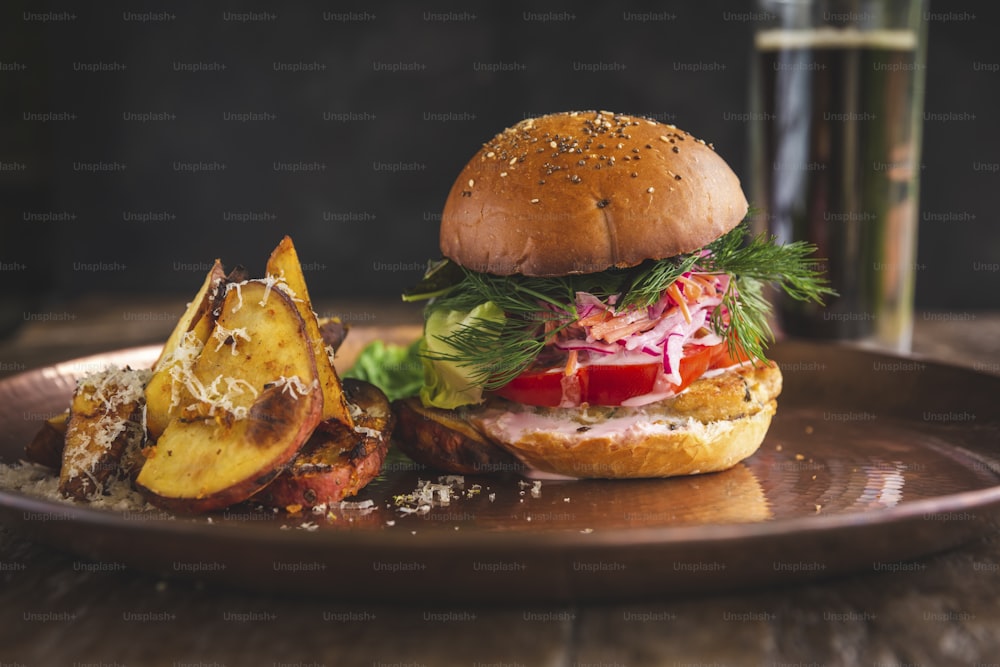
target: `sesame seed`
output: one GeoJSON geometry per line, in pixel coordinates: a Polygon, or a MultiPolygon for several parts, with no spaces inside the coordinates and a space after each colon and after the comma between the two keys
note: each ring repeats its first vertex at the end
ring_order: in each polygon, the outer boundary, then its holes
{"type": "Polygon", "coordinates": [[[557,148],[558,145],[556,141],[554,140],[552,141],[550,141],[549,146],[552,148],[557,148]]]}
{"type": "Polygon", "coordinates": [[[597,202],[597,207],[602,209],[611,203],[609,199],[602,199],[597,202]]]}
{"type": "Polygon", "coordinates": [[[530,200],[530,203],[535,204],[539,203],[540,200],[537,198],[535,198],[530,200]]]}
{"type": "Polygon", "coordinates": [[[668,137],[664,135],[660,135],[659,138],[660,140],[664,142],[668,142],[670,141],[668,137]]]}
{"type": "Polygon", "coordinates": [[[474,179],[469,179],[468,183],[468,187],[471,188],[473,187],[475,182],[474,179]]]}
{"type": "Polygon", "coordinates": [[[507,176],[507,172],[501,172],[500,175],[501,178],[505,178],[507,176]]]}
{"type": "Polygon", "coordinates": [[[486,157],[491,158],[495,157],[495,153],[494,151],[490,151],[486,153],[486,157]]]}
{"type": "Polygon", "coordinates": [[[680,152],[679,147],[675,145],[675,146],[672,147],[672,152],[674,153],[678,153],[680,152]]]}
{"type": "Polygon", "coordinates": [[[652,186],[647,189],[647,193],[653,193],[654,191],[654,186],[653,188],[652,186]]]}
{"type": "Polygon", "coordinates": [[[674,175],[675,180],[679,180],[678,181],[682,180],[682,177],[679,175],[674,175]]]}
{"type": "Polygon", "coordinates": [[[509,165],[514,165],[517,161],[518,158],[515,156],[516,157],[512,157],[509,161],[509,165]]]}

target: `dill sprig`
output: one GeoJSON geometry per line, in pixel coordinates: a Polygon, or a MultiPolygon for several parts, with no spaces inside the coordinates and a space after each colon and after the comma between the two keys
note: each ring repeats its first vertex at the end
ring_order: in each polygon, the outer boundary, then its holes
{"type": "Polygon", "coordinates": [[[774,338],[769,326],[770,305],[763,293],[764,284],[775,283],[794,299],[821,302],[824,296],[834,294],[810,257],[816,247],[802,242],[777,245],[774,238],[761,234],[749,239],[745,222],[698,251],[656,261],[649,261],[628,269],[611,269],[598,273],[545,278],[520,276],[499,276],[472,271],[446,260],[432,265],[422,282],[403,295],[407,301],[429,300],[428,310],[469,311],[486,302],[492,302],[506,314],[503,322],[481,320],[459,328],[441,337],[455,352],[434,357],[469,368],[471,381],[488,390],[499,388],[528,368],[553,337],[577,319],[576,292],[588,292],[605,302],[617,296],[615,309],[648,307],[656,303],[675,280],[689,270],[730,275],[730,281],[721,303],[711,315],[711,324],[716,333],[725,337],[733,354],[742,349],[753,359],[765,360],[765,348],[774,338]]]}
{"type": "Polygon", "coordinates": [[[701,271],[728,274],[731,279],[721,305],[712,314],[712,325],[716,332],[726,337],[730,352],[734,354],[742,349],[753,359],[766,361],[765,346],[774,339],[768,321],[772,307],[762,293],[765,283],[775,284],[795,300],[823,303],[823,296],[835,295],[810,257],[815,250],[815,246],[801,241],[777,245],[775,237],[761,234],[747,240],[746,223],[742,224],[706,247],[710,252],[698,263],[701,271]]]}

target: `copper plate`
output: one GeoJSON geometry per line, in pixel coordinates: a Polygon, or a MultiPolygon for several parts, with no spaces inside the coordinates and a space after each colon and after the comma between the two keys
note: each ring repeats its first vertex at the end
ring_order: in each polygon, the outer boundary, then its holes
{"type": "MultiPolygon", "coordinates": [[[[31,538],[89,559],[114,562],[145,572],[258,590],[334,595],[339,598],[495,601],[621,599],[797,582],[853,571],[895,571],[920,567],[914,559],[957,546],[994,527],[1000,514],[1000,378],[950,366],[829,345],[784,342],[771,349],[786,378],[778,412],[762,448],[742,465],[723,473],[666,480],[620,481],[540,481],[509,473],[465,478],[446,505],[438,503],[423,513],[406,514],[393,500],[414,490],[423,479],[436,482],[439,475],[393,453],[380,476],[355,501],[373,500],[373,508],[335,508],[327,515],[287,516],[243,505],[210,517],[178,518],[160,512],[110,511],[0,489],[0,520],[31,538]]],[[[78,374],[109,364],[149,365],[158,351],[142,346],[29,371],[0,382],[0,460],[14,462],[44,418],[65,408],[78,374]]],[[[402,341],[413,335],[413,328],[354,327],[340,359],[345,365],[366,341],[376,338],[402,341]]]]}

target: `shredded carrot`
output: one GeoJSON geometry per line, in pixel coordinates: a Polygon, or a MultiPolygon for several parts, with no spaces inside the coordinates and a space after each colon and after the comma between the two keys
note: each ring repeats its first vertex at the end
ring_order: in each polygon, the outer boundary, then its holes
{"type": "Polygon", "coordinates": [[[712,276],[693,274],[691,278],[695,280],[701,284],[705,291],[713,294],[717,293],[716,278],[712,276]]]}
{"type": "Polygon", "coordinates": [[[646,310],[634,309],[629,309],[615,316],[592,325],[588,333],[596,339],[611,342],[634,332],[650,328],[655,324],[649,318],[646,310]]]}
{"type": "Polygon", "coordinates": [[[572,375],[576,372],[578,353],[577,349],[573,349],[569,351],[567,363],[565,368],[564,373],[567,377],[572,375]]]}
{"type": "Polygon", "coordinates": [[[578,324],[585,326],[591,326],[611,319],[613,316],[611,312],[607,310],[600,310],[598,311],[578,320],[578,324]]]}
{"type": "Polygon", "coordinates": [[[674,300],[681,309],[686,322],[690,324],[692,320],[686,303],[675,282],[667,290],[672,299],[674,300]]]}
{"type": "Polygon", "coordinates": [[[689,301],[693,303],[701,297],[703,291],[701,283],[684,276],[678,276],[677,281],[682,281],[685,287],[684,295],[689,298],[689,301]]]}

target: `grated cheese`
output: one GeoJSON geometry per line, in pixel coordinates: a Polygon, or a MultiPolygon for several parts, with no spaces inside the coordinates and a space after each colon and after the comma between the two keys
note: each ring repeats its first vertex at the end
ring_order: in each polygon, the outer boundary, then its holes
{"type": "Polygon", "coordinates": [[[290,394],[292,398],[297,400],[301,396],[307,395],[319,387],[318,379],[314,379],[309,385],[304,382],[296,375],[289,377],[281,376],[276,380],[270,384],[275,387],[282,387],[282,393],[286,393],[290,394]]]}
{"type": "Polygon", "coordinates": [[[242,281],[240,282],[233,282],[226,284],[225,296],[226,298],[231,290],[236,290],[237,294],[237,302],[231,310],[232,313],[236,313],[241,309],[243,304],[242,293],[242,286],[250,281],[242,281]]]}
{"type": "MultiPolygon", "coordinates": [[[[278,283],[279,279],[278,277],[270,274],[267,274],[264,279],[260,280],[265,286],[265,290],[261,299],[258,303],[261,307],[266,306],[268,300],[272,289],[278,283]]],[[[281,279],[283,280],[283,275],[281,279]]]]}
{"type": "Polygon", "coordinates": [[[376,429],[371,428],[357,425],[353,429],[354,432],[366,437],[375,438],[373,439],[382,440],[383,438],[383,433],[376,429]]]}
{"type": "MultiPolygon", "coordinates": [[[[199,402],[208,405],[208,416],[215,416],[221,412],[230,414],[236,419],[246,418],[249,412],[249,407],[235,405],[235,398],[249,394],[256,400],[259,393],[253,385],[246,381],[238,378],[218,376],[207,387],[194,373],[194,365],[204,347],[193,332],[187,332],[167,361],[171,383],[171,401],[169,407],[171,411],[180,406],[182,395],[178,388],[184,388],[196,401],[186,406],[184,410],[192,411],[197,409],[199,402]]],[[[229,330],[216,325],[213,336],[222,340],[216,350],[220,348],[228,336],[233,335],[233,353],[236,353],[235,337],[238,336],[249,342],[250,337],[243,328],[229,330]],[[218,335],[214,333],[220,330],[224,333],[218,335]]]]}
{"type": "Polygon", "coordinates": [[[393,497],[393,502],[399,512],[403,514],[424,514],[430,511],[433,507],[449,505],[454,491],[461,491],[464,487],[464,476],[458,475],[439,476],[436,483],[428,480],[418,480],[418,484],[414,491],[408,494],[401,494],[393,497]]]}
{"type": "Polygon", "coordinates": [[[211,334],[212,338],[218,341],[215,351],[219,351],[223,345],[230,341],[231,345],[231,354],[235,356],[237,353],[237,338],[240,338],[247,342],[252,340],[245,327],[240,327],[233,329],[228,329],[216,323],[211,334]]]}
{"type": "MultiPolygon", "coordinates": [[[[250,393],[255,400],[259,393],[249,382],[241,379],[219,375],[206,387],[194,374],[191,369],[178,366],[171,370],[171,377],[181,384],[197,401],[187,406],[184,410],[196,410],[199,403],[208,405],[208,416],[215,416],[220,413],[230,415],[236,419],[245,419],[249,413],[249,406],[235,405],[234,398],[250,393]],[[219,388],[224,382],[225,390],[219,388]]],[[[173,395],[171,407],[178,405],[180,401],[179,396],[173,395]]]]}
{"type": "Polygon", "coordinates": [[[283,269],[280,274],[276,276],[272,274],[268,274],[264,281],[273,280],[273,286],[279,289],[288,296],[291,301],[295,302],[304,303],[304,299],[299,297],[295,291],[291,287],[288,283],[283,269]]]}
{"type": "MultiPolygon", "coordinates": [[[[43,500],[56,502],[71,506],[78,504],[74,499],[64,497],[58,489],[59,479],[51,470],[43,466],[26,461],[10,464],[0,464],[0,488],[43,500]]],[[[88,506],[104,509],[155,514],[157,518],[174,518],[173,516],[155,509],[136,491],[132,489],[128,481],[115,479],[99,494],[89,499],[88,506]]]]}

